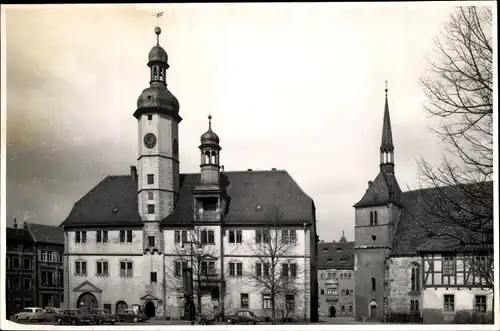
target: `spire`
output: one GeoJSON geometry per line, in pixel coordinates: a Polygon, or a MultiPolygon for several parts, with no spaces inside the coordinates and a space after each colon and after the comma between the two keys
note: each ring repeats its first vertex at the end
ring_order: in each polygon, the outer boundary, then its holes
{"type": "Polygon", "coordinates": [[[388,102],[388,93],[387,82],[386,80],[385,95],[385,102],[383,122],[382,135],[380,150],[380,160],[381,170],[384,172],[394,172],[394,148],[392,136],[392,131],[390,117],[388,102]]]}
{"type": "Polygon", "coordinates": [[[339,243],[343,243],[347,242],[347,240],[344,234],[344,231],[342,231],[342,235],[339,241],[339,243]]]}
{"type": "Polygon", "coordinates": [[[385,105],[383,122],[382,139],[380,148],[381,152],[391,152],[395,149],[394,148],[392,137],[392,131],[391,126],[389,109],[388,102],[388,93],[387,82],[386,80],[385,97],[385,105]]]}

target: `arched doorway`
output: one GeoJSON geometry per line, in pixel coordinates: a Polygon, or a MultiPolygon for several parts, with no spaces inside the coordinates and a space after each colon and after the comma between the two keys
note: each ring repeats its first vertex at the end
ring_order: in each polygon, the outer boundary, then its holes
{"type": "Polygon", "coordinates": [[[92,293],[86,292],[85,291],[78,299],[77,304],[77,308],[80,309],[81,313],[84,314],[89,314],[92,309],[98,308],[98,303],[97,299],[92,293]]]}
{"type": "Polygon", "coordinates": [[[154,304],[152,301],[148,301],[145,305],[145,310],[144,308],[145,314],[148,318],[154,317],[156,312],[156,309],[154,304]]]}
{"type": "Polygon", "coordinates": [[[377,305],[376,301],[372,300],[369,305],[370,311],[370,318],[377,318],[378,309],[378,305],[377,305]]]}
{"type": "Polygon", "coordinates": [[[329,317],[336,317],[336,310],[334,306],[330,306],[329,311],[329,317]]]}
{"type": "Polygon", "coordinates": [[[122,312],[121,311],[128,308],[128,306],[126,302],[122,301],[118,301],[116,304],[116,312],[114,313],[118,314],[122,312]]]}

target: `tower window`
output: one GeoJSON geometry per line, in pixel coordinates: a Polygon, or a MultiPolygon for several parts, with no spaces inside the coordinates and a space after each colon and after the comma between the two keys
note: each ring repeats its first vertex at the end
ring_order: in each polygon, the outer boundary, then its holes
{"type": "Polygon", "coordinates": [[[148,214],[154,214],[155,212],[155,205],[153,204],[148,204],[148,214]]]}
{"type": "Polygon", "coordinates": [[[154,175],[152,174],[148,174],[147,177],[147,184],[150,185],[154,184],[154,175]]]}
{"type": "Polygon", "coordinates": [[[159,67],[155,66],[153,68],[153,79],[156,79],[158,75],[158,68],[159,67]]]}
{"type": "MultiPolygon", "coordinates": [[[[153,117],[153,115],[147,115],[148,121],[152,121],[153,117]]],[[[151,99],[151,96],[148,96],[148,99],[151,99]]]]}
{"type": "Polygon", "coordinates": [[[371,285],[372,291],[375,291],[376,289],[376,282],[375,278],[371,278],[371,285]]]}
{"type": "Polygon", "coordinates": [[[212,152],[211,159],[211,164],[217,164],[216,157],[216,152],[214,152],[216,151],[212,152]]]}
{"type": "Polygon", "coordinates": [[[418,264],[414,264],[412,265],[411,274],[411,290],[414,291],[419,291],[420,289],[420,269],[418,264]]]}
{"type": "Polygon", "coordinates": [[[204,155],[205,155],[205,158],[204,163],[206,164],[210,164],[210,159],[211,161],[210,156],[210,152],[206,151],[204,155]]]}
{"type": "Polygon", "coordinates": [[[164,70],[161,68],[159,71],[159,79],[162,80],[163,80],[164,70]]]}
{"type": "Polygon", "coordinates": [[[153,236],[148,236],[148,247],[154,247],[155,245],[155,237],[153,236]]]}
{"type": "Polygon", "coordinates": [[[370,226],[376,226],[378,222],[378,218],[377,211],[370,211],[370,226]]]}
{"type": "Polygon", "coordinates": [[[150,272],[150,282],[152,282],[156,283],[157,281],[157,272],[150,272]]]}
{"type": "Polygon", "coordinates": [[[151,191],[149,191],[148,194],[148,200],[154,200],[154,193],[151,191]]]}
{"type": "Polygon", "coordinates": [[[372,235],[371,238],[374,242],[376,240],[376,236],[374,235],[372,235]]]}

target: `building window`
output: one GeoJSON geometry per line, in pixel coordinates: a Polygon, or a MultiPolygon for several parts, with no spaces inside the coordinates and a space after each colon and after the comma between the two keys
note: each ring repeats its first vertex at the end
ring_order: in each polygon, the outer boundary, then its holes
{"type": "Polygon", "coordinates": [[[341,295],[344,296],[346,295],[346,293],[345,289],[342,289],[341,291],[341,295]]]}
{"type": "Polygon", "coordinates": [[[321,295],[324,295],[324,289],[321,289],[320,291],[321,295]]]}
{"type": "Polygon", "coordinates": [[[444,295],[444,311],[448,313],[453,313],[454,311],[454,295],[444,295]]]}
{"type": "Polygon", "coordinates": [[[411,270],[411,291],[420,291],[420,269],[418,264],[413,264],[411,270]]]}
{"type": "Polygon", "coordinates": [[[49,271],[42,271],[41,274],[41,282],[43,285],[47,285],[50,286],[55,285],[54,282],[54,277],[53,272],[49,271]]]}
{"type": "Polygon", "coordinates": [[[353,311],[353,307],[351,304],[349,307],[349,312],[352,313],[353,311]]]}
{"type": "Polygon", "coordinates": [[[241,308],[249,308],[249,295],[246,293],[241,293],[240,296],[241,308]]]}
{"type": "Polygon", "coordinates": [[[255,230],[255,239],[256,243],[260,244],[261,243],[270,243],[270,234],[269,230],[255,230]]]}
{"type": "Polygon", "coordinates": [[[64,285],[64,274],[63,270],[59,269],[58,271],[58,275],[59,287],[63,287],[64,285]]]}
{"type": "Polygon", "coordinates": [[[148,214],[154,214],[155,212],[155,205],[153,204],[148,204],[147,206],[148,210],[148,214]]]}
{"type": "Polygon", "coordinates": [[[202,230],[201,233],[201,243],[202,245],[211,244],[215,244],[214,230],[202,230]]]}
{"type": "Polygon", "coordinates": [[[337,288],[327,288],[327,295],[330,296],[336,296],[338,295],[338,291],[337,288]]]}
{"type": "Polygon", "coordinates": [[[76,243],[86,243],[86,231],[76,231],[75,234],[75,239],[76,243]]]}
{"type": "Polygon", "coordinates": [[[148,247],[155,247],[155,237],[153,236],[148,236],[148,247]]]}
{"type": "Polygon", "coordinates": [[[345,307],[343,304],[341,307],[341,312],[345,313],[343,312],[345,312],[345,307]]]}
{"type": "Polygon", "coordinates": [[[148,200],[154,200],[154,192],[150,191],[148,191],[148,200]]]}
{"type": "Polygon", "coordinates": [[[202,261],[201,264],[201,274],[204,275],[215,275],[215,262],[211,261],[202,261]]]}
{"type": "Polygon", "coordinates": [[[126,230],[128,231],[120,231],[120,242],[125,242],[125,233],[126,235],[126,242],[131,243],[132,241],[132,231],[130,230],[126,230]]]}
{"type": "Polygon", "coordinates": [[[41,250],[40,255],[40,261],[42,262],[46,262],[47,260],[47,252],[45,250],[41,250]]]}
{"type": "Polygon", "coordinates": [[[128,261],[121,261],[120,264],[120,276],[125,277],[125,276],[129,276],[129,277],[133,275],[133,266],[132,262],[128,261]]]}
{"type": "Polygon", "coordinates": [[[150,272],[150,282],[155,283],[157,282],[157,272],[150,272]]]}
{"type": "Polygon", "coordinates": [[[32,279],[30,278],[24,278],[23,287],[25,289],[31,289],[32,285],[32,279]]]}
{"type": "Polygon", "coordinates": [[[124,243],[126,239],[126,231],[122,230],[120,232],[120,243],[124,243]]]}
{"type": "Polygon", "coordinates": [[[75,264],[75,274],[78,275],[85,275],[87,274],[86,261],[76,261],[75,264]]]}
{"type": "Polygon", "coordinates": [[[256,263],[256,275],[257,277],[261,277],[262,275],[262,264],[260,263],[256,263]]]}
{"type": "Polygon", "coordinates": [[[154,175],[152,174],[148,174],[147,177],[147,184],[150,185],[154,184],[154,175]]]}
{"type": "Polygon", "coordinates": [[[104,230],[105,231],[97,231],[96,234],[96,242],[101,243],[107,243],[108,239],[108,231],[104,230]]]}
{"type": "Polygon", "coordinates": [[[97,261],[96,264],[96,270],[97,270],[96,274],[101,276],[108,275],[108,262],[106,261],[97,261]]]}
{"type": "Polygon", "coordinates": [[[30,258],[24,258],[23,261],[23,269],[26,270],[30,270],[32,269],[31,260],[30,258]]]}
{"type": "Polygon", "coordinates": [[[375,291],[376,289],[376,282],[375,278],[371,278],[371,285],[372,291],[375,291]]]}
{"type": "Polygon", "coordinates": [[[232,276],[242,276],[242,263],[236,262],[230,262],[229,265],[229,275],[232,276]]]}
{"type": "Polygon", "coordinates": [[[175,269],[174,271],[175,277],[181,277],[182,273],[182,269],[188,267],[188,265],[186,261],[176,261],[175,264],[175,269]]]}
{"type": "Polygon", "coordinates": [[[288,277],[289,275],[289,271],[288,264],[282,264],[282,276],[284,277],[288,277]]]}
{"type": "Polygon", "coordinates": [[[177,243],[183,243],[187,241],[187,232],[186,230],[180,231],[176,230],[174,233],[174,242],[177,243]]]}
{"type": "Polygon", "coordinates": [[[264,294],[263,293],[262,298],[263,309],[271,309],[271,295],[269,294],[264,294]]]}
{"type": "Polygon", "coordinates": [[[53,256],[53,252],[52,251],[48,251],[47,254],[47,261],[50,262],[54,262],[53,256]]]}
{"type": "Polygon", "coordinates": [[[13,289],[21,289],[21,282],[20,278],[15,277],[11,279],[13,284],[12,285],[13,289]]]}
{"type": "Polygon", "coordinates": [[[480,313],[485,313],[486,311],[486,296],[484,295],[476,295],[475,298],[475,312],[480,313]]]}
{"type": "Polygon", "coordinates": [[[229,243],[242,243],[242,231],[240,230],[230,230],[229,233],[229,243]]]}
{"type": "Polygon", "coordinates": [[[451,276],[455,275],[455,263],[454,256],[443,256],[443,275],[451,276]]]}
{"type": "Polygon", "coordinates": [[[286,297],[286,307],[287,311],[293,311],[295,308],[295,296],[292,294],[287,294],[286,297]]]}
{"type": "Polygon", "coordinates": [[[289,236],[290,238],[290,243],[296,243],[297,241],[297,235],[296,230],[290,230],[289,236]]]}

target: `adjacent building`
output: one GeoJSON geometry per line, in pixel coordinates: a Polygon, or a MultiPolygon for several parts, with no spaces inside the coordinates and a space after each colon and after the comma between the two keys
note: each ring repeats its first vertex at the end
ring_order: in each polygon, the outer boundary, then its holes
{"type": "Polygon", "coordinates": [[[326,317],[354,317],[354,242],[348,242],[344,236],[337,242],[322,242],[318,243],[318,281],[319,295],[318,299],[319,303],[319,315],[326,317]]]}
{"type": "Polygon", "coordinates": [[[8,227],[6,235],[7,244],[6,261],[6,299],[7,317],[25,307],[59,307],[63,296],[62,275],[63,266],[62,259],[64,249],[63,240],[63,229],[59,227],[25,222],[19,227],[16,219],[12,228],[8,227]]]}
{"type": "Polygon", "coordinates": [[[309,197],[286,171],[274,169],[267,171],[223,171],[220,139],[212,129],[211,117],[209,115],[208,131],[201,136],[200,145],[184,149],[184,153],[197,153],[200,157],[200,173],[180,174],[179,125],[182,119],[179,113],[179,102],[167,88],[166,71],[169,67],[167,54],[158,42],[161,29],[156,27],[157,43],[149,53],[150,86],[141,93],[134,116],[138,124],[138,149],[137,166],[132,166],[130,174],[108,176],[77,201],[63,224],[65,251],[64,289],[66,306],[70,308],[103,307],[115,313],[127,307],[141,306],[149,317],[182,318],[186,307],[184,295],[191,285],[186,279],[186,266],[192,269],[195,301],[196,308],[205,313],[247,307],[263,317],[269,316],[271,294],[259,281],[269,277],[269,250],[270,238],[277,238],[281,248],[272,259],[288,287],[275,294],[283,318],[303,320],[317,320],[316,222],[314,201],[309,197]]]}
{"type": "MultiPolygon", "coordinates": [[[[434,236],[420,226],[432,220],[440,221],[425,204],[436,205],[444,202],[438,198],[444,195],[449,197],[446,205],[449,211],[444,214],[460,219],[459,210],[454,204],[464,205],[465,200],[456,186],[402,192],[395,175],[394,148],[386,88],[385,104],[380,152],[380,172],[373,181],[368,182],[368,186],[361,200],[354,205],[355,211],[355,314],[357,318],[368,318],[387,320],[398,315],[409,315],[428,323],[452,322],[458,315],[471,313],[484,314],[492,311],[493,301],[493,289],[469,261],[480,261],[486,269],[492,264],[492,248],[481,245],[461,245],[459,237],[469,238],[470,234],[459,233],[459,227],[442,224],[442,235],[434,236]]],[[[492,181],[478,184],[486,200],[470,202],[472,212],[474,205],[492,204],[493,188],[492,181]]]]}

